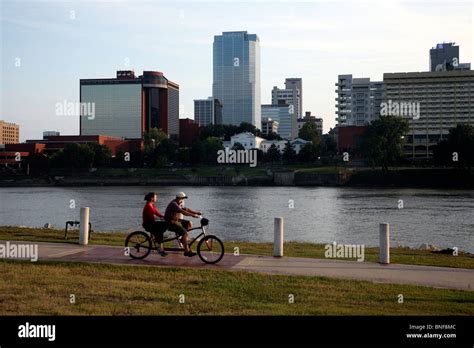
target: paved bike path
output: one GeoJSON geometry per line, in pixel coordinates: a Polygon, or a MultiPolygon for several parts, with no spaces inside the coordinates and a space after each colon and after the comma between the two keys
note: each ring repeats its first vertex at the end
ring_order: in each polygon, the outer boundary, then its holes
{"type": "MultiPolygon", "coordinates": [[[[181,252],[171,252],[164,258],[153,251],[146,259],[136,260],[124,255],[124,247],[96,245],[82,246],[74,244],[58,243],[33,243],[38,245],[38,261],[51,260],[93,263],[107,263],[127,265],[138,265],[176,267],[188,267],[208,269],[220,269],[255,272],[273,274],[313,276],[322,276],[335,278],[364,280],[373,282],[407,284],[474,291],[474,269],[468,269],[396,264],[382,265],[377,263],[289,257],[277,258],[266,256],[225,254],[224,258],[216,265],[206,265],[196,256],[191,258],[183,256],[181,252]]],[[[10,241],[10,244],[30,244],[32,243],[10,241]]],[[[0,241],[4,245],[7,241],[0,241]]]]}

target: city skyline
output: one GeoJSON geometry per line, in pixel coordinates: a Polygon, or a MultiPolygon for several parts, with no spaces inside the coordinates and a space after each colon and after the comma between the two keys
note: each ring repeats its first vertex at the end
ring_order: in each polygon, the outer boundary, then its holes
{"type": "Polygon", "coordinates": [[[132,69],[139,73],[144,70],[162,71],[180,86],[180,117],[193,117],[193,100],[212,95],[212,39],[225,31],[245,31],[259,35],[261,48],[261,104],[271,104],[271,88],[289,77],[302,77],[305,86],[303,110],[324,119],[324,133],[335,125],[334,83],[340,74],[351,74],[356,77],[369,77],[373,80],[382,80],[383,73],[429,71],[429,50],[438,43],[453,41],[460,46],[460,62],[472,62],[472,4],[459,2],[445,4],[441,2],[405,4],[397,2],[356,4],[348,1],[344,12],[340,12],[341,3],[316,2],[295,4],[263,2],[245,6],[238,2],[224,4],[144,2],[137,6],[132,3],[122,2],[112,7],[105,3],[36,3],[3,1],[2,6],[1,119],[21,125],[21,140],[39,138],[44,130],[57,130],[64,134],[79,134],[78,118],[54,115],[55,104],[64,101],[79,101],[79,82],[80,78],[113,76],[116,70],[132,69]],[[144,23],[139,14],[162,14],[160,23],[144,23]],[[24,81],[36,81],[42,88],[33,88],[24,81]],[[347,35],[347,25],[351,25],[351,37],[347,35]],[[363,23],[356,19],[363,14],[365,19],[363,23]],[[156,35],[167,27],[166,35],[156,35]],[[417,15],[422,10],[424,17],[417,15]]]}

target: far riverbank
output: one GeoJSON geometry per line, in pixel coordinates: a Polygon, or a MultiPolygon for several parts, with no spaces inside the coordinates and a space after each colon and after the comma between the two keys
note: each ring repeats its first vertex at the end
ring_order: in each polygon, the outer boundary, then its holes
{"type": "Polygon", "coordinates": [[[2,175],[0,179],[0,187],[35,187],[62,186],[66,187],[83,186],[139,186],[144,185],[167,186],[319,186],[336,187],[340,186],[355,187],[385,188],[389,187],[412,188],[443,188],[474,189],[474,173],[464,170],[441,168],[391,168],[387,174],[379,169],[364,168],[320,167],[310,168],[284,167],[251,168],[242,166],[230,167],[216,167],[147,169],[139,168],[104,168],[88,171],[52,170],[49,175],[2,175]]]}

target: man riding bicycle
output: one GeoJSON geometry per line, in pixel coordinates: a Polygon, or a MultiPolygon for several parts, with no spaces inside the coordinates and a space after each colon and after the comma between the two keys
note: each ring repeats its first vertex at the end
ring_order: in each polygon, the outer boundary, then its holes
{"type": "Polygon", "coordinates": [[[197,218],[202,214],[189,208],[186,208],[182,205],[184,200],[188,198],[184,192],[179,192],[176,196],[176,198],[171,201],[167,207],[165,213],[164,218],[167,224],[167,228],[171,231],[176,233],[181,237],[181,241],[183,245],[184,249],[184,255],[190,257],[195,256],[197,253],[192,252],[188,244],[188,235],[187,230],[191,228],[191,222],[187,220],[182,219],[181,215],[194,217],[197,218]]]}

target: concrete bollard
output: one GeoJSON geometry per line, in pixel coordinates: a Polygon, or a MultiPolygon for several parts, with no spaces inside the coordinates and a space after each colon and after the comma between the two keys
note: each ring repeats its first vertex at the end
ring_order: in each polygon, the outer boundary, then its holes
{"type": "Polygon", "coordinates": [[[389,264],[390,262],[390,228],[388,223],[381,223],[379,226],[379,235],[380,249],[379,262],[382,264],[389,264]]]}
{"type": "Polygon", "coordinates": [[[82,207],[80,210],[80,225],[79,240],[79,244],[82,245],[86,245],[88,244],[89,236],[89,207],[82,207]]]}
{"type": "Polygon", "coordinates": [[[274,221],[274,256],[277,257],[282,257],[283,255],[283,251],[284,229],[284,221],[283,217],[279,217],[281,218],[275,218],[274,221]]]}

